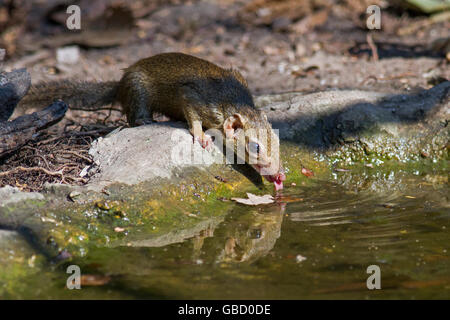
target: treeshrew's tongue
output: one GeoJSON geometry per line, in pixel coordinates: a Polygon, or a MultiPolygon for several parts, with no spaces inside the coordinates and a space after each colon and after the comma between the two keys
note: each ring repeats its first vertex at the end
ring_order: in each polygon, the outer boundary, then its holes
{"type": "Polygon", "coordinates": [[[284,174],[285,173],[279,173],[275,175],[270,175],[264,176],[268,181],[273,182],[275,187],[275,191],[277,191],[283,189],[283,182],[286,178],[284,174]]]}
{"type": "Polygon", "coordinates": [[[273,182],[275,187],[275,191],[277,191],[283,189],[283,183],[284,182],[280,181],[277,180],[273,182]]]}

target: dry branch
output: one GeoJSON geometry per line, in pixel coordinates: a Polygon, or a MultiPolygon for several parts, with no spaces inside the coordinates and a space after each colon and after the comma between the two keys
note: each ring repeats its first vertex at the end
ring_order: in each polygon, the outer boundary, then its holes
{"type": "Polygon", "coordinates": [[[35,138],[35,134],[39,131],[46,128],[62,119],[64,116],[68,108],[67,104],[61,101],[56,101],[44,110],[27,115],[22,116],[12,121],[0,123],[0,157],[1,157],[19,148],[29,141],[35,138]]]}
{"type": "Polygon", "coordinates": [[[14,111],[17,104],[25,95],[29,89],[31,84],[31,78],[26,69],[18,69],[8,73],[0,73],[0,121],[7,121],[14,111]]]}

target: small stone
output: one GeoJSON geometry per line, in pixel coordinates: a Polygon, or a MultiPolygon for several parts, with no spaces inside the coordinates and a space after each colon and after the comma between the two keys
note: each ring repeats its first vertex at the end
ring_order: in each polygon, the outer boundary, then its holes
{"type": "Polygon", "coordinates": [[[88,174],[88,172],[91,166],[85,166],[82,170],[79,175],[81,177],[86,177],[88,174]]]}
{"type": "Polygon", "coordinates": [[[261,8],[257,10],[257,15],[260,17],[265,17],[271,14],[273,12],[268,8],[261,8]]]}
{"type": "Polygon", "coordinates": [[[287,31],[289,26],[291,25],[291,20],[288,18],[284,17],[280,17],[275,19],[272,24],[272,27],[274,31],[281,32],[287,31]]]}
{"type": "Polygon", "coordinates": [[[30,268],[34,268],[35,266],[36,255],[33,254],[28,260],[28,265],[30,268]]]}
{"type": "Polygon", "coordinates": [[[56,55],[58,63],[69,64],[74,64],[78,62],[80,54],[78,46],[66,46],[68,47],[58,48],[56,54],[56,55]]]}
{"type": "Polygon", "coordinates": [[[316,42],[317,43],[313,43],[311,48],[312,48],[313,51],[316,52],[320,50],[321,50],[322,45],[320,43],[316,42]]]}
{"type": "Polygon", "coordinates": [[[70,191],[69,198],[73,201],[78,197],[82,194],[81,193],[77,191],[72,191],[71,193],[70,191]]]}
{"type": "Polygon", "coordinates": [[[298,254],[295,259],[296,259],[297,264],[298,263],[302,263],[301,262],[306,260],[307,258],[299,254],[298,254]]]}
{"type": "Polygon", "coordinates": [[[304,45],[300,44],[296,44],[295,49],[295,53],[298,57],[302,57],[306,55],[307,51],[304,45]]]}

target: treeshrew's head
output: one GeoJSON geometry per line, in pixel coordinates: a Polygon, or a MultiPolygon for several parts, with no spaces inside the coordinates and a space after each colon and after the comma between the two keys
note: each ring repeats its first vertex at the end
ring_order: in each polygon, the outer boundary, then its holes
{"type": "Polygon", "coordinates": [[[250,107],[249,109],[243,109],[224,120],[223,128],[226,138],[234,140],[234,149],[236,154],[255,169],[262,176],[269,181],[274,183],[275,190],[279,190],[283,188],[283,182],[286,178],[280,157],[279,148],[279,138],[268,121],[267,117],[263,112],[250,107]]]}

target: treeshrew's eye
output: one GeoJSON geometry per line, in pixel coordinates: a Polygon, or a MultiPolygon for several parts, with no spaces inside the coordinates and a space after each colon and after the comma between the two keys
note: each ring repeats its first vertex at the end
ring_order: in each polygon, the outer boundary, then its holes
{"type": "Polygon", "coordinates": [[[260,147],[258,143],[251,141],[250,141],[248,145],[249,149],[249,151],[250,153],[259,154],[260,150],[260,147]]]}

